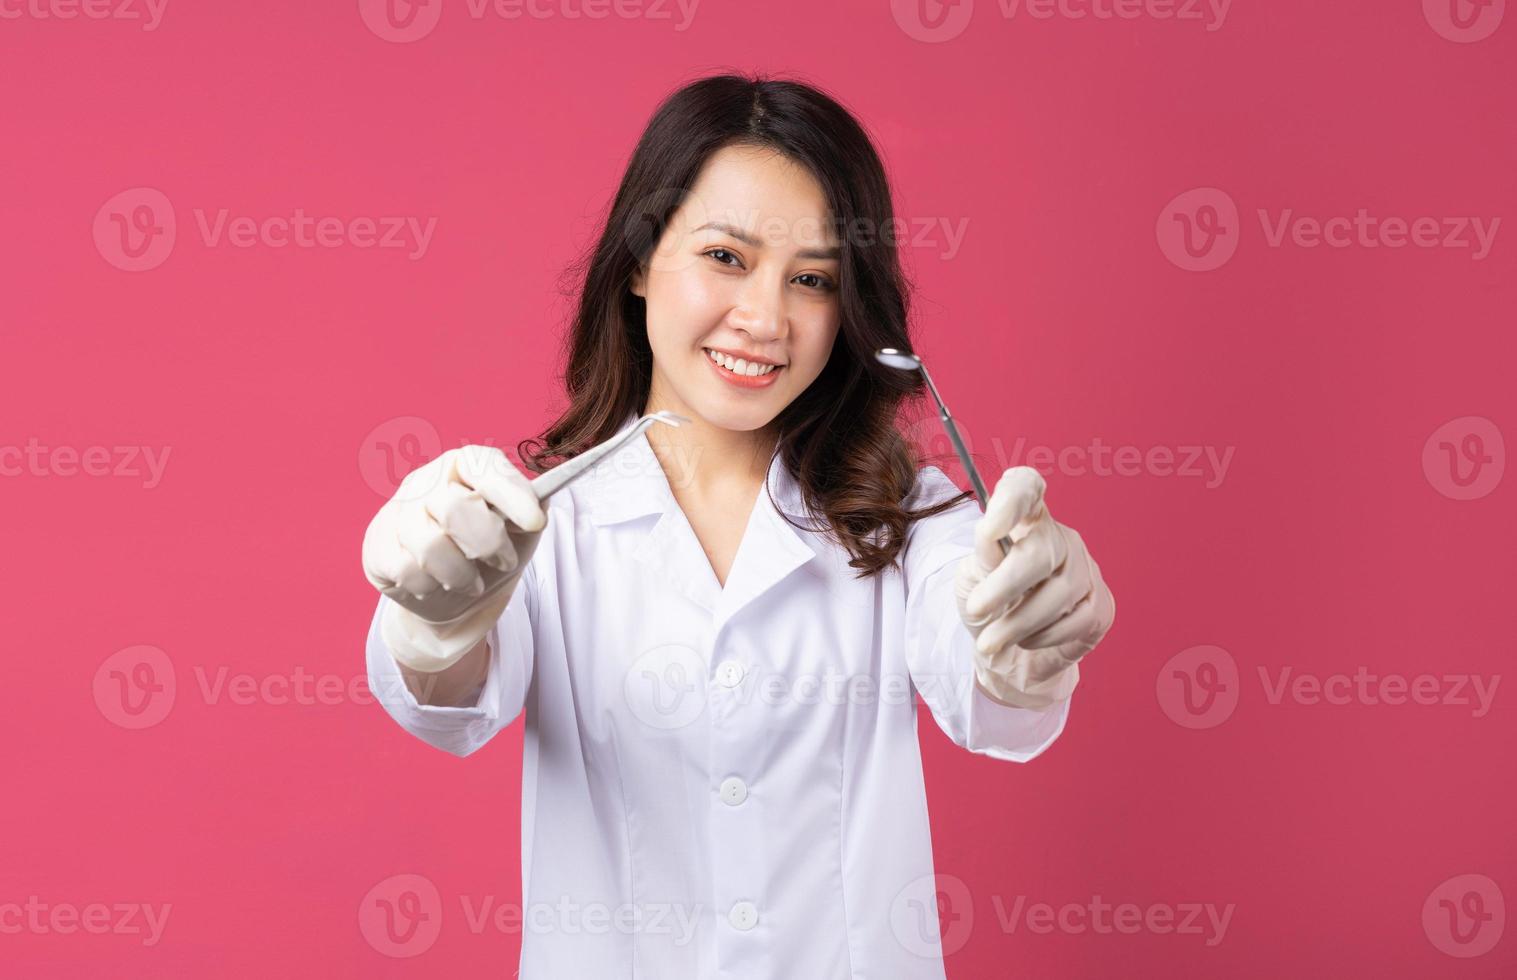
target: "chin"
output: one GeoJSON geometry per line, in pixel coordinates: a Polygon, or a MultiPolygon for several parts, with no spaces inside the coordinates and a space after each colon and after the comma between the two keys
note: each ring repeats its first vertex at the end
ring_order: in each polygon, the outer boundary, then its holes
{"type": "Polygon", "coordinates": [[[703,401],[699,403],[687,402],[700,419],[710,425],[731,431],[753,431],[761,429],[770,424],[777,415],[777,411],[769,411],[768,407],[754,404],[744,405],[721,405],[703,401]]]}
{"type": "Polygon", "coordinates": [[[775,415],[770,413],[758,413],[751,410],[722,413],[718,412],[706,418],[712,424],[731,431],[741,431],[745,432],[761,430],[774,420],[775,415]]]}

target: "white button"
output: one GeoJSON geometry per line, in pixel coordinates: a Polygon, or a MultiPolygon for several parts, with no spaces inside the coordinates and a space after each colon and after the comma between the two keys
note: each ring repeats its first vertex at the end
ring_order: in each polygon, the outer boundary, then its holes
{"type": "Polygon", "coordinates": [[[744,931],[751,929],[758,923],[758,913],[755,905],[751,902],[743,901],[733,905],[729,913],[729,923],[736,929],[744,931]]]}
{"type": "Polygon", "coordinates": [[[731,688],[737,686],[743,678],[745,671],[741,663],[734,660],[727,660],[719,664],[717,671],[717,679],[723,686],[731,688]]]}
{"type": "Polygon", "coordinates": [[[742,803],[746,798],[747,792],[745,783],[737,777],[729,777],[722,782],[719,790],[721,798],[726,804],[734,806],[742,803]]]}

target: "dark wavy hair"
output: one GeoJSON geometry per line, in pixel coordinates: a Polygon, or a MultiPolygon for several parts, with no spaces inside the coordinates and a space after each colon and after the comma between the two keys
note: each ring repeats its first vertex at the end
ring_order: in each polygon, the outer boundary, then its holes
{"type": "Polygon", "coordinates": [[[651,388],[652,354],[647,335],[645,301],[630,290],[632,277],[654,252],[673,212],[681,205],[711,154],[732,144],[770,149],[807,168],[823,188],[841,249],[839,334],[827,363],[815,381],[777,416],[777,449],[800,486],[806,509],[825,525],[808,529],[827,533],[852,555],[849,563],[862,578],[896,564],[912,521],[946,510],[971,494],[967,491],[923,510],[905,510],[922,457],[895,425],[902,403],[925,392],[921,374],[885,368],[872,355],[877,348],[913,349],[908,332],[908,287],[894,241],[883,233],[892,228],[893,204],[884,166],[863,127],[841,104],[808,83],[759,75],[720,74],[699,79],[675,91],[657,108],[634,150],[597,241],[566,273],[578,300],[571,330],[564,339],[566,410],[546,431],[517,445],[525,468],[538,474],[612,436],[629,414],[642,412],[651,388]]]}

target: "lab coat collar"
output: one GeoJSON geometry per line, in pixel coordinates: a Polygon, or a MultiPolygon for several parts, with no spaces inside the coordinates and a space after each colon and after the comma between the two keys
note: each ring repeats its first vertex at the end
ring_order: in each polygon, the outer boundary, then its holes
{"type": "MultiPolygon", "coordinates": [[[[659,513],[660,518],[639,543],[633,556],[687,597],[714,614],[718,628],[737,611],[817,555],[813,532],[793,526],[785,515],[808,525],[801,488],[777,451],[767,473],[767,489],[761,487],[725,585],[718,584],[709,561],[677,500],[645,433],[639,434],[618,452],[600,461],[575,489],[587,505],[589,522],[601,527],[659,513]]],[[[617,433],[635,426],[637,414],[628,414],[617,433]]]]}
{"type": "MultiPolygon", "coordinates": [[[[668,510],[677,505],[669,483],[644,431],[613,455],[600,461],[581,482],[584,487],[582,495],[591,506],[589,516],[592,523],[602,526],[668,510]]],[[[768,492],[761,488],[758,501],[767,505],[771,493],[779,510],[797,519],[805,520],[802,490],[778,452],[771,461],[767,476],[768,492]]],[[[636,425],[638,416],[631,412],[616,431],[620,435],[636,425]]]]}

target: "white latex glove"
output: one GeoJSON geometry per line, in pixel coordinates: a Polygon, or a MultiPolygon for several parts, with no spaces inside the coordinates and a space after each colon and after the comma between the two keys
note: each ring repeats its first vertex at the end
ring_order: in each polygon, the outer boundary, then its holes
{"type": "Polygon", "coordinates": [[[1053,520],[1042,500],[1047,483],[1036,469],[1020,465],[1006,470],[992,492],[984,514],[975,525],[975,550],[961,560],[956,573],[955,589],[960,616],[976,640],[975,673],[980,686],[995,699],[1014,706],[1043,709],[1068,698],[1078,682],[1078,661],[1102,640],[1114,620],[1114,599],[1078,532],[1053,520]],[[1009,533],[1014,543],[1003,559],[997,541],[1009,533]]]}
{"type": "Polygon", "coordinates": [[[464,657],[487,633],[505,609],[547,523],[547,516],[525,477],[498,448],[472,445],[447,451],[408,474],[369,524],[362,545],[363,568],[368,581],[392,600],[381,619],[381,635],[398,662],[421,672],[439,672],[464,657]]]}

